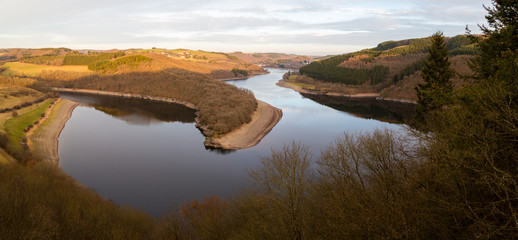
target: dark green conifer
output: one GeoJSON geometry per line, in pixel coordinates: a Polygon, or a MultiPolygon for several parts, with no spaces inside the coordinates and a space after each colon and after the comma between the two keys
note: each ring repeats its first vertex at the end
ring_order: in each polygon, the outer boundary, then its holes
{"type": "Polygon", "coordinates": [[[450,80],[456,72],[450,67],[451,64],[448,55],[448,49],[444,38],[442,32],[436,32],[431,39],[432,43],[429,49],[429,55],[425,61],[424,66],[421,71],[425,84],[418,84],[416,88],[418,99],[418,105],[416,108],[416,120],[420,123],[424,123],[427,115],[433,111],[441,108],[450,103],[453,91],[453,86],[450,80]]]}

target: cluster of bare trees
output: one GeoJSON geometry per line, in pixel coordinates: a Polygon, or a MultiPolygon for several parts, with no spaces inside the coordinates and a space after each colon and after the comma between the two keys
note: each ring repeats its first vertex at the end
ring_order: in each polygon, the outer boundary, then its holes
{"type": "Polygon", "coordinates": [[[142,94],[147,95],[165,97],[171,97],[194,104],[198,106],[198,117],[201,124],[206,126],[213,131],[211,135],[223,134],[228,132],[251,120],[251,115],[255,110],[257,106],[257,102],[252,92],[245,89],[241,89],[229,84],[212,79],[202,74],[181,69],[173,69],[175,68],[161,71],[149,72],[133,72],[113,74],[98,74],[81,77],[75,80],[65,81],[54,80],[56,78],[44,79],[43,75],[40,84],[53,86],[111,91],[142,94]]]}

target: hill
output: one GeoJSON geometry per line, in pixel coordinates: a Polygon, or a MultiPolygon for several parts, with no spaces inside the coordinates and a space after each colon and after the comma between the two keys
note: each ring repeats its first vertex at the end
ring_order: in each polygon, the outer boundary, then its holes
{"type": "Polygon", "coordinates": [[[263,67],[270,68],[296,69],[306,65],[312,62],[314,60],[310,57],[291,54],[275,53],[249,53],[235,52],[228,55],[230,55],[247,62],[253,63],[263,67]]]}
{"type": "Polygon", "coordinates": [[[199,50],[177,49],[173,50],[161,49],[149,49],[145,50],[134,50],[126,51],[127,54],[140,54],[151,58],[152,59],[151,63],[146,70],[156,71],[160,69],[177,68],[200,73],[215,79],[223,80],[237,78],[244,78],[253,75],[266,73],[266,71],[261,67],[249,62],[243,60],[229,54],[216,52],[208,52],[199,50]]]}
{"type": "MultiPolygon", "coordinates": [[[[263,68],[247,61],[242,60],[234,56],[225,53],[209,52],[199,50],[177,49],[173,50],[161,49],[139,49],[119,50],[115,49],[103,51],[95,50],[73,50],[65,48],[43,48],[41,49],[0,49],[0,64],[6,61],[18,63],[7,63],[2,66],[4,69],[1,74],[11,76],[36,75],[45,70],[48,72],[56,71],[63,72],[87,72],[86,67],[91,70],[104,72],[108,70],[112,72],[145,71],[159,71],[163,69],[175,68],[182,69],[203,74],[212,78],[222,80],[240,78],[245,78],[251,75],[262,74],[266,72],[263,68]],[[143,57],[129,57],[132,56],[142,56],[152,59],[146,64],[138,64],[143,57]]],[[[63,79],[70,80],[70,74],[66,74],[63,79]]],[[[84,76],[86,74],[77,74],[76,78],[84,76]]],[[[60,78],[60,76],[53,75],[53,78],[60,78]]]]}
{"type": "MultiPolygon", "coordinates": [[[[414,88],[416,84],[423,81],[420,75],[420,70],[422,66],[422,61],[427,55],[427,49],[430,43],[430,38],[421,38],[396,41],[389,41],[378,44],[376,48],[366,49],[352,53],[335,56],[319,60],[300,68],[300,75],[286,77],[284,81],[301,84],[302,89],[310,90],[317,94],[336,94],[351,95],[363,93],[376,94],[385,98],[416,100],[416,94],[414,88]]],[[[475,46],[469,44],[467,37],[460,35],[455,37],[447,38],[447,44],[450,51],[450,59],[457,74],[452,80],[458,88],[463,84],[462,75],[470,73],[468,61],[476,52],[475,46]]]]}
{"type": "Polygon", "coordinates": [[[0,67],[0,77],[6,78],[8,82],[25,82],[33,88],[43,92],[48,92],[54,87],[91,89],[125,93],[142,94],[147,96],[171,98],[194,104],[197,111],[197,122],[204,135],[211,139],[220,137],[251,121],[252,115],[257,108],[258,104],[252,92],[222,82],[219,80],[239,79],[246,78],[253,75],[267,73],[263,68],[225,53],[209,52],[199,50],[177,49],[173,50],[161,49],[140,49],[120,50],[114,49],[106,51],[84,50],[77,51],[59,48],[61,49],[2,49],[2,56],[11,56],[0,67]]]}

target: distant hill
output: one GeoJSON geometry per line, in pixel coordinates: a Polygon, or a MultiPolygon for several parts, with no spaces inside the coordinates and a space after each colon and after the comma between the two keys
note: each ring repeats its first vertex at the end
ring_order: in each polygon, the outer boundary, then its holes
{"type": "MultiPolygon", "coordinates": [[[[173,68],[182,69],[203,74],[214,79],[224,79],[243,78],[250,75],[261,74],[266,72],[263,68],[255,64],[240,59],[225,53],[209,52],[199,50],[177,49],[173,50],[163,49],[135,49],[121,50],[113,49],[104,51],[98,50],[73,50],[65,48],[24,49],[18,48],[16,49],[0,49],[0,61],[15,61],[26,64],[64,66],[65,65],[87,65],[90,70],[95,71],[127,72],[132,71],[156,71],[173,68]]],[[[24,72],[15,73],[13,69],[3,72],[16,75],[28,75],[24,72]]],[[[53,76],[53,78],[58,78],[61,76],[53,76]]],[[[67,80],[72,77],[66,76],[67,80]]]]}
{"type": "Polygon", "coordinates": [[[257,74],[262,74],[266,72],[263,68],[255,64],[238,58],[230,54],[217,52],[208,52],[199,50],[177,49],[173,50],[159,49],[146,49],[142,50],[135,50],[125,51],[129,54],[141,54],[152,59],[149,68],[153,70],[172,68],[178,68],[190,71],[201,73],[215,79],[224,79],[241,78],[257,74]]]}
{"type": "Polygon", "coordinates": [[[13,48],[9,49],[0,49],[0,61],[19,59],[35,57],[42,56],[63,56],[71,52],[72,52],[72,50],[67,48],[48,48],[30,49],[16,48],[13,48]]]}
{"type": "Polygon", "coordinates": [[[237,58],[266,68],[276,68],[293,69],[297,69],[310,63],[314,61],[312,57],[291,54],[277,53],[248,53],[236,52],[228,54],[237,58]]]}
{"type": "MultiPolygon", "coordinates": [[[[427,55],[427,49],[430,44],[430,38],[420,38],[418,39],[409,39],[397,41],[389,41],[378,44],[376,48],[366,49],[352,53],[335,56],[316,61],[300,68],[300,73],[306,77],[316,80],[317,85],[319,81],[329,83],[340,84],[342,89],[344,85],[350,86],[355,89],[356,93],[361,92],[378,93],[382,96],[395,98],[416,99],[414,88],[417,83],[423,81],[420,75],[420,70],[423,65],[422,61],[427,55]]],[[[450,51],[450,59],[452,63],[452,67],[460,74],[469,74],[470,70],[468,65],[468,61],[476,52],[475,46],[470,44],[466,36],[461,35],[447,38],[447,45],[450,51]]],[[[458,74],[453,80],[456,85],[460,86],[462,82],[461,78],[458,74]]],[[[313,89],[324,91],[333,91],[333,87],[326,86],[328,89],[324,89],[312,86],[313,89]]]]}

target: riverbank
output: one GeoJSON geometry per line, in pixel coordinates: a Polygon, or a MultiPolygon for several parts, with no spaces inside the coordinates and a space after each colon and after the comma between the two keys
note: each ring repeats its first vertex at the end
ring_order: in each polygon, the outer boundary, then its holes
{"type": "Polygon", "coordinates": [[[63,99],[58,99],[56,103],[52,107],[46,114],[46,119],[35,128],[30,137],[33,144],[35,154],[43,159],[43,160],[55,163],[59,163],[58,146],[58,138],[66,123],[71,116],[73,111],[79,104],[79,103],[63,99]]]}
{"type": "Polygon", "coordinates": [[[324,92],[308,90],[296,85],[296,84],[291,83],[284,80],[280,80],[275,84],[278,86],[288,88],[304,94],[323,96],[339,97],[356,98],[374,98],[381,101],[390,101],[395,102],[415,104],[418,103],[414,100],[408,99],[395,98],[383,97],[378,93],[368,93],[348,94],[332,92],[324,92]]]}
{"type": "Polygon", "coordinates": [[[253,113],[251,122],[247,123],[236,129],[226,134],[219,138],[213,139],[208,139],[204,145],[218,148],[229,149],[239,149],[248,148],[257,145],[273,128],[280,120],[282,117],[282,110],[274,107],[269,104],[259,100],[258,101],[258,105],[257,110],[253,113]]]}
{"type": "MultiPolygon", "coordinates": [[[[282,116],[282,111],[264,102],[258,100],[258,108],[252,115],[252,121],[239,127],[219,138],[214,138],[209,136],[210,131],[207,127],[200,124],[198,116],[195,120],[199,129],[207,137],[203,144],[208,147],[227,149],[242,149],[254,146],[259,143],[261,139],[269,133],[278,122],[282,116]]],[[[54,90],[60,92],[65,92],[87,94],[113,96],[130,98],[179,104],[198,111],[198,107],[194,104],[172,98],[151,96],[139,94],[115,92],[94,90],[82,89],[55,88],[54,90]]]]}

